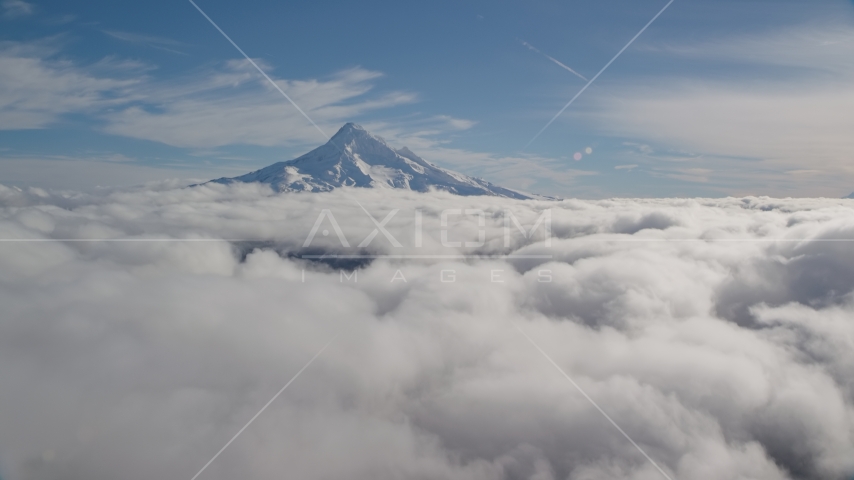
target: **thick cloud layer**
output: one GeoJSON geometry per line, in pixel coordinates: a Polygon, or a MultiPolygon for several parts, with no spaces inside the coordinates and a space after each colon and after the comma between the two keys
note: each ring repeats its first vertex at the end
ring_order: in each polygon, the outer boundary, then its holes
{"type": "Polygon", "coordinates": [[[515,328],[520,327],[674,479],[849,479],[854,468],[854,241],[854,201],[819,199],[628,200],[540,202],[373,190],[276,195],[257,184],[184,188],[164,184],[91,196],[0,187],[0,239],[61,240],[0,242],[0,475],[5,480],[190,478],[332,337],[332,345],[198,478],[489,479],[654,479],[663,477],[515,328]],[[551,241],[547,242],[541,226],[530,238],[519,232],[551,216],[551,241]],[[304,258],[323,254],[352,255],[347,258],[304,258]]]}

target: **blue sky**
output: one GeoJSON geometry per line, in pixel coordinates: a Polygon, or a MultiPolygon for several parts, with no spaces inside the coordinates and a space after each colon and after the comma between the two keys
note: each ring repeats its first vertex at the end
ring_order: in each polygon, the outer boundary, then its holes
{"type": "MultiPolygon", "coordinates": [[[[666,0],[354,2],[295,2],[198,0],[198,4],[329,134],[351,120],[439,165],[519,189],[568,197],[773,195],[839,197],[854,191],[854,2],[847,0],[785,1],[678,0],[534,143],[524,146],[586,82],[556,62],[590,79],[666,4],[666,0]]],[[[255,71],[188,1],[1,1],[0,20],[0,184],[75,189],[134,184],[165,178],[210,178],[236,175],[301,154],[324,142],[324,138],[255,71]]]]}

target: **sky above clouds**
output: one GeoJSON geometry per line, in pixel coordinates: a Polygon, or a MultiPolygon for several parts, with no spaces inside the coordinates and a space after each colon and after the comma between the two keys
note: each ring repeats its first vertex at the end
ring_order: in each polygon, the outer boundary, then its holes
{"type": "MultiPolygon", "coordinates": [[[[840,197],[854,191],[854,140],[854,69],[854,3],[848,0],[777,1],[676,0],[572,106],[526,149],[527,142],[667,3],[663,1],[545,2],[433,2],[418,4],[391,2],[228,2],[215,0],[196,2],[330,135],[350,120],[434,163],[514,188],[566,197],[771,195],[840,197]]],[[[236,175],[305,153],[326,140],[187,2],[116,3],[3,0],[0,9],[0,184],[71,189],[137,184],[163,178],[212,178],[236,175]]]]}

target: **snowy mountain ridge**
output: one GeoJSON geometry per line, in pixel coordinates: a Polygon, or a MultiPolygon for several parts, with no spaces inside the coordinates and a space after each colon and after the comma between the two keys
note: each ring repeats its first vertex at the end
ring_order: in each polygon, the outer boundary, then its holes
{"type": "Polygon", "coordinates": [[[340,187],[383,188],[403,189],[421,192],[442,191],[464,196],[487,195],[518,199],[529,199],[537,197],[498,186],[487,181],[438,167],[420,158],[407,148],[394,149],[381,138],[373,135],[360,126],[353,123],[347,123],[325,144],[295,159],[276,163],[253,172],[238,177],[214,179],[209,182],[227,184],[238,182],[259,182],[269,184],[278,192],[326,192],[340,187]]]}

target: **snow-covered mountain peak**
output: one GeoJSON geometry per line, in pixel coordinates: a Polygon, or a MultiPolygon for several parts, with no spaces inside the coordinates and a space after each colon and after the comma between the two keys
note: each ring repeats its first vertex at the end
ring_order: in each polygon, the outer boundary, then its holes
{"type": "Polygon", "coordinates": [[[487,195],[521,199],[533,198],[527,195],[494,185],[484,180],[443,169],[423,160],[406,147],[396,150],[390,146],[381,138],[373,135],[356,123],[347,123],[325,144],[293,160],[277,163],[245,175],[233,178],[222,178],[210,181],[216,183],[253,182],[267,183],[280,192],[300,191],[319,192],[346,186],[368,188],[396,188],[424,192],[437,190],[462,195],[487,195]]]}
{"type": "Polygon", "coordinates": [[[339,130],[331,139],[337,142],[348,143],[354,141],[371,139],[378,140],[378,138],[372,135],[359,125],[351,122],[344,125],[339,130]]]}

